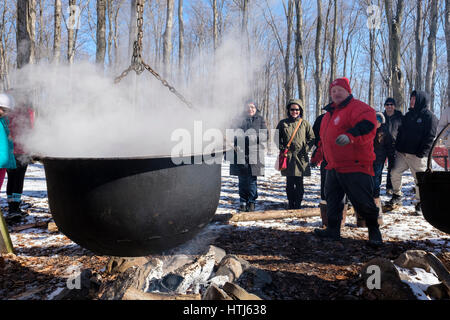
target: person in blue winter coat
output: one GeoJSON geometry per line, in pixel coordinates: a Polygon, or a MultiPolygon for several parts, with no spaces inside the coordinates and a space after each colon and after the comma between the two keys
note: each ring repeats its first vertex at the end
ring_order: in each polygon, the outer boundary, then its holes
{"type": "Polygon", "coordinates": [[[0,189],[2,187],[6,172],[7,169],[16,169],[16,163],[13,151],[13,143],[10,137],[9,124],[9,120],[7,114],[13,109],[14,105],[14,100],[11,96],[7,94],[1,93],[0,96],[0,189]]]}

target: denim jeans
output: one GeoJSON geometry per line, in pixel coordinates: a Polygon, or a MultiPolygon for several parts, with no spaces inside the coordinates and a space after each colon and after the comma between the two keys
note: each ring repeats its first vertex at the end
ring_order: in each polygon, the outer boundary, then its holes
{"type": "Polygon", "coordinates": [[[239,180],[239,191],[240,203],[255,203],[257,198],[258,198],[257,187],[257,176],[245,175],[241,175],[243,176],[238,176],[239,180]]]}
{"type": "Polygon", "coordinates": [[[380,196],[380,189],[382,178],[382,173],[384,165],[384,163],[375,163],[375,161],[373,165],[375,176],[373,177],[374,191],[374,198],[379,198],[380,196]]]}

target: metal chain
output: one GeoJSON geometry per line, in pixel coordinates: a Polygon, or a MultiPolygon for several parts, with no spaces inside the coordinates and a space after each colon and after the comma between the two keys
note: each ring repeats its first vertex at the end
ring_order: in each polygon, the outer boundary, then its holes
{"type": "Polygon", "coordinates": [[[134,42],[133,47],[133,52],[131,61],[131,65],[118,76],[113,82],[118,83],[130,73],[133,70],[139,75],[145,70],[149,71],[150,73],[174,94],[184,103],[190,108],[194,108],[191,102],[190,102],[180,93],[147,64],[143,61],[142,57],[143,39],[143,22],[144,4],[144,0],[136,0],[137,22],[137,38],[134,42]]]}

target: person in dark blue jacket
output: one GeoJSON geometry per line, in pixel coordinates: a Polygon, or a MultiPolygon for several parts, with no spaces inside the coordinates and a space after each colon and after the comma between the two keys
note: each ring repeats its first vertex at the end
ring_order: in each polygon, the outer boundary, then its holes
{"type": "Polygon", "coordinates": [[[423,91],[416,90],[411,93],[409,110],[405,115],[399,128],[395,146],[396,148],[396,158],[394,167],[391,173],[391,177],[393,188],[393,194],[392,198],[385,207],[385,211],[391,210],[402,203],[401,191],[402,181],[402,173],[408,169],[412,172],[416,185],[416,196],[417,202],[415,206],[415,213],[420,214],[421,212],[419,191],[417,187],[416,171],[426,171],[427,161],[427,157],[430,151],[437,132],[438,120],[434,114],[428,109],[429,105],[429,95],[423,91]]]}

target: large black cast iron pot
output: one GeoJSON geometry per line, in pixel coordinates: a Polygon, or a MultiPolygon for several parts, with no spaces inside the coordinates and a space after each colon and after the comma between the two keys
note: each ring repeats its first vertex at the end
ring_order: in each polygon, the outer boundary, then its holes
{"type": "Polygon", "coordinates": [[[432,171],[431,160],[434,147],[442,134],[450,125],[447,125],[438,135],[433,144],[428,157],[427,168],[425,172],[416,172],[421,200],[421,206],[425,219],[434,227],[446,233],[450,234],[450,203],[449,199],[450,195],[450,172],[432,171]]]}
{"type": "MultiPolygon", "coordinates": [[[[170,156],[131,158],[53,158],[48,157],[43,159],[47,181],[48,195],[50,210],[60,231],[79,245],[101,255],[124,256],[141,256],[159,252],[179,245],[194,237],[199,230],[210,222],[217,209],[221,186],[221,164],[187,164],[175,165],[170,156]]],[[[195,157],[190,157],[193,163],[195,157]]]]}

